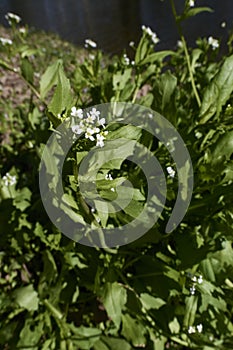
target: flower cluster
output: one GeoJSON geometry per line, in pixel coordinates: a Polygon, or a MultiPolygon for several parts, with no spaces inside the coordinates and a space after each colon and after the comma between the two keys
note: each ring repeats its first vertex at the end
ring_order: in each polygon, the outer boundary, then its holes
{"type": "Polygon", "coordinates": [[[208,43],[212,48],[214,50],[218,48],[219,47],[219,43],[218,39],[216,39],[211,36],[208,38],[208,43]]]}
{"type": "Polygon", "coordinates": [[[106,174],[105,177],[106,180],[108,180],[112,181],[113,179],[111,175],[112,174],[106,174]]]}
{"type": "Polygon", "coordinates": [[[197,332],[196,331],[199,333],[202,333],[203,329],[203,325],[201,323],[199,324],[195,327],[196,326],[189,326],[188,331],[189,334],[193,334],[197,332]]]}
{"type": "Polygon", "coordinates": [[[5,46],[6,45],[12,45],[13,43],[11,39],[5,38],[0,37],[0,40],[1,44],[5,46]]]}
{"type": "Polygon", "coordinates": [[[86,47],[84,48],[97,48],[97,45],[95,41],[94,43],[94,41],[90,39],[86,39],[85,42],[84,46],[86,47]]]}
{"type": "Polygon", "coordinates": [[[191,279],[193,283],[191,288],[190,289],[190,293],[191,295],[195,295],[196,291],[196,286],[195,288],[196,283],[201,284],[203,283],[203,276],[201,275],[198,277],[194,275],[190,274],[188,274],[188,277],[191,278],[191,279]]]}
{"type": "Polygon", "coordinates": [[[17,24],[21,21],[21,17],[20,17],[17,15],[13,13],[10,13],[10,12],[6,14],[5,17],[9,24],[10,25],[12,25],[12,23],[17,23],[17,24]]]}
{"type": "Polygon", "coordinates": [[[7,174],[3,176],[2,180],[4,181],[4,185],[7,186],[11,186],[15,184],[16,182],[16,176],[13,176],[8,173],[5,173],[7,174]]]}
{"type": "Polygon", "coordinates": [[[170,167],[166,167],[168,168],[166,169],[168,173],[169,177],[174,178],[175,176],[175,171],[172,167],[168,166],[170,167]]]}
{"type": "Polygon", "coordinates": [[[123,54],[122,61],[123,64],[127,66],[132,65],[136,64],[135,63],[135,61],[130,61],[130,58],[126,55],[128,54],[123,54]]]}
{"type": "Polygon", "coordinates": [[[81,134],[85,132],[85,138],[90,140],[92,141],[96,141],[96,146],[103,147],[104,145],[105,136],[107,135],[108,131],[100,130],[100,127],[105,128],[105,118],[100,118],[100,112],[94,108],[89,112],[88,111],[86,116],[85,117],[82,109],[76,109],[76,107],[72,107],[71,112],[71,116],[80,119],[80,122],[77,124],[72,126],[72,130],[74,134],[81,134]]]}
{"type": "Polygon", "coordinates": [[[142,25],[142,29],[144,33],[145,33],[150,37],[152,41],[155,45],[160,41],[158,37],[157,38],[157,34],[152,31],[150,27],[146,27],[145,25],[142,25]]]}

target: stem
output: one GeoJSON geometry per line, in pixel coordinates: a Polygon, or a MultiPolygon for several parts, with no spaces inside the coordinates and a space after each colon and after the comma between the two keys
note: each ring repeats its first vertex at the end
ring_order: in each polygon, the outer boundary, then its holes
{"type": "Polygon", "coordinates": [[[132,99],[132,103],[135,103],[138,93],[140,86],[139,82],[140,82],[141,75],[140,74],[137,76],[136,87],[134,91],[134,94],[132,99]]]}
{"type": "Polygon", "coordinates": [[[201,108],[201,102],[196,86],[192,70],[191,65],[190,58],[185,38],[180,24],[178,20],[177,19],[177,14],[174,2],[174,0],[170,0],[171,5],[174,18],[175,18],[176,24],[178,31],[180,37],[184,48],[185,56],[187,63],[189,73],[191,81],[192,88],[199,108],[200,106],[201,108]]]}

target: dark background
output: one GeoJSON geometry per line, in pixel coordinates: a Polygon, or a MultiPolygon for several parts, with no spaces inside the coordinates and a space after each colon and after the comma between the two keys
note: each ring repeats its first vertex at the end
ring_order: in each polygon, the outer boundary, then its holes
{"type": "MultiPolygon", "coordinates": [[[[110,52],[118,52],[127,47],[130,40],[138,41],[141,33],[141,25],[144,24],[151,27],[158,35],[161,41],[157,49],[173,48],[176,44],[178,37],[171,11],[169,0],[68,0],[0,0],[0,23],[7,25],[4,16],[7,12],[12,12],[21,16],[24,23],[28,24],[37,28],[57,33],[65,39],[79,45],[83,45],[85,39],[90,38],[97,42],[99,47],[105,51],[110,52]]],[[[213,13],[204,13],[188,20],[184,27],[187,39],[192,46],[198,36],[206,36],[223,37],[223,41],[226,40],[228,31],[233,28],[233,0],[200,0],[195,3],[201,6],[207,6],[211,7],[216,11],[213,13]],[[227,23],[226,29],[220,26],[223,21],[227,23]]],[[[182,8],[184,0],[176,0],[178,10],[182,8]]]]}

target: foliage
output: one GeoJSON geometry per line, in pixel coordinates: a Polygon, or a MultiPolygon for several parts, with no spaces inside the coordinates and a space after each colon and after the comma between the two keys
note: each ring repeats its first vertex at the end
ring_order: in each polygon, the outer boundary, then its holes
{"type": "MultiPolygon", "coordinates": [[[[134,61],[127,60],[124,52],[120,57],[105,58],[101,51],[89,49],[77,63],[78,50],[66,55],[58,50],[48,59],[41,46],[27,40],[27,32],[23,34],[13,26],[11,33],[12,44],[1,45],[1,72],[10,72],[24,81],[28,92],[24,101],[16,106],[5,100],[0,101],[1,145],[0,225],[1,229],[0,250],[0,343],[2,349],[59,349],[64,350],[79,349],[108,350],[144,348],[149,350],[178,349],[232,349],[233,343],[233,274],[232,222],[233,216],[231,196],[233,185],[232,145],[233,87],[233,54],[230,36],[228,53],[220,56],[218,48],[214,49],[206,39],[198,39],[196,48],[188,48],[182,32],[181,21],[201,11],[197,8],[190,10],[187,4],[182,15],[175,14],[183,44],[174,51],[156,51],[148,31],[144,30],[141,40],[134,49],[134,61]],[[194,167],[195,183],[191,205],[181,225],[170,234],[165,234],[164,229],[175,202],[177,190],[177,178],[168,177],[167,201],[161,218],[147,234],[133,243],[114,249],[91,248],[74,242],[63,236],[49,220],[41,202],[38,181],[38,169],[43,148],[55,127],[69,118],[72,107],[83,108],[111,101],[127,101],[150,107],[164,116],[176,127],[188,147],[194,167]]],[[[145,180],[138,167],[125,162],[107,163],[98,179],[99,190],[106,199],[115,194],[110,189],[128,177],[134,186],[133,204],[124,215],[99,218],[104,225],[117,225],[136,217],[143,204],[146,191],[145,180]],[[105,180],[110,173],[114,180],[105,180]]],[[[63,175],[68,201],[74,205],[78,214],[86,220],[96,220],[97,216],[89,211],[76,194],[76,178],[77,166],[93,144],[91,140],[84,137],[72,148],[64,168],[63,175]]],[[[124,135],[145,145],[156,155],[165,172],[167,167],[175,167],[167,150],[148,135],[128,126],[109,125],[107,139],[124,135]]]]}

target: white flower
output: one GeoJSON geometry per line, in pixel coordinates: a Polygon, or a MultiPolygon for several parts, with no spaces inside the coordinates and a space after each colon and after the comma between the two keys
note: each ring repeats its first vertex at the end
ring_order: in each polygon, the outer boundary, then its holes
{"type": "Polygon", "coordinates": [[[194,7],[195,5],[195,1],[193,0],[189,0],[189,5],[190,7],[194,7]]]}
{"type": "Polygon", "coordinates": [[[106,180],[108,180],[112,181],[113,179],[111,175],[112,174],[106,174],[105,177],[106,180]]]}
{"type": "Polygon", "coordinates": [[[93,61],[95,59],[95,55],[91,54],[89,54],[90,61],[91,59],[93,61]]]}
{"type": "Polygon", "coordinates": [[[113,192],[115,192],[115,189],[113,188],[109,189],[113,192]]]}
{"type": "Polygon", "coordinates": [[[203,327],[203,326],[204,325],[200,324],[196,326],[198,333],[202,333],[203,327]]]}
{"type": "Polygon", "coordinates": [[[100,129],[98,127],[94,127],[93,129],[93,133],[97,133],[96,134],[100,132],[100,129]]]}
{"type": "Polygon", "coordinates": [[[201,284],[203,283],[203,276],[201,274],[198,279],[198,283],[201,284]]]}
{"type": "Polygon", "coordinates": [[[177,43],[177,47],[179,48],[183,48],[183,42],[180,40],[178,40],[177,43]]]}
{"type": "Polygon", "coordinates": [[[130,60],[125,53],[123,56],[123,62],[125,65],[129,65],[130,64],[130,60]]]}
{"type": "Polygon", "coordinates": [[[20,17],[17,15],[13,13],[9,13],[11,12],[7,13],[5,17],[7,20],[10,25],[12,21],[12,20],[16,22],[17,23],[19,23],[21,21],[21,17],[20,17]]]}
{"type": "Polygon", "coordinates": [[[98,118],[100,114],[101,113],[97,110],[95,109],[97,108],[92,108],[92,111],[91,109],[90,113],[93,117],[98,118]]]}
{"type": "Polygon", "coordinates": [[[4,181],[5,186],[11,186],[15,184],[16,182],[16,176],[12,176],[8,173],[5,174],[7,175],[3,176],[2,180],[4,181]]]}
{"type": "Polygon", "coordinates": [[[193,282],[197,282],[197,277],[195,276],[193,276],[192,279],[193,282]]]}
{"type": "Polygon", "coordinates": [[[208,44],[213,47],[211,48],[214,50],[218,48],[219,47],[219,43],[218,39],[216,39],[211,36],[208,38],[208,44]]]}
{"type": "Polygon", "coordinates": [[[169,166],[169,167],[166,168],[166,169],[168,173],[171,178],[174,178],[175,174],[175,172],[173,168],[169,166]]]}
{"type": "Polygon", "coordinates": [[[157,34],[152,31],[150,27],[146,27],[145,25],[141,25],[143,26],[141,27],[144,32],[151,37],[152,42],[155,44],[156,44],[160,41],[158,37],[157,38],[157,34]]]}
{"type": "Polygon", "coordinates": [[[188,331],[189,334],[192,334],[196,332],[195,327],[191,326],[189,326],[188,331]]]}
{"type": "Polygon", "coordinates": [[[202,137],[202,133],[198,131],[195,131],[195,136],[198,140],[199,139],[202,137]]]}
{"type": "Polygon", "coordinates": [[[160,40],[154,32],[153,35],[151,37],[152,42],[156,45],[160,40]]]}
{"type": "Polygon", "coordinates": [[[82,134],[80,133],[84,132],[83,124],[81,122],[80,124],[72,126],[72,128],[71,128],[73,132],[73,133],[78,134],[82,134]]]}
{"type": "Polygon", "coordinates": [[[191,295],[195,295],[196,288],[194,287],[196,286],[192,286],[190,289],[190,293],[191,295]]]}
{"type": "Polygon", "coordinates": [[[134,41],[130,41],[129,44],[130,47],[134,47],[135,44],[134,41]]]}
{"type": "Polygon", "coordinates": [[[96,48],[97,46],[96,42],[94,42],[94,41],[90,39],[86,39],[85,41],[85,45],[83,45],[87,48],[91,47],[92,48],[96,48]]]}
{"type": "Polygon", "coordinates": [[[98,146],[102,148],[104,145],[104,139],[105,139],[103,135],[99,134],[96,135],[96,140],[97,140],[96,142],[96,146],[98,146]]]}
{"type": "Polygon", "coordinates": [[[26,32],[26,28],[25,27],[21,27],[19,30],[20,33],[24,35],[26,32]]]}
{"type": "Polygon", "coordinates": [[[94,130],[89,127],[88,127],[85,134],[85,138],[90,139],[92,141],[94,141],[94,136],[93,138],[94,130]]]}
{"type": "Polygon", "coordinates": [[[221,27],[224,28],[225,28],[227,24],[226,23],[224,20],[221,24],[221,27]]]}
{"type": "Polygon", "coordinates": [[[0,41],[2,45],[12,45],[13,44],[12,40],[7,38],[2,38],[1,36],[0,41]]]}
{"type": "Polygon", "coordinates": [[[96,117],[95,116],[88,113],[87,112],[87,116],[86,120],[88,124],[93,124],[94,120],[95,122],[96,117]]]}
{"type": "Polygon", "coordinates": [[[104,127],[105,123],[105,118],[102,118],[97,120],[97,125],[104,127]]]}
{"type": "Polygon", "coordinates": [[[71,116],[80,118],[81,120],[83,117],[83,110],[81,109],[76,109],[75,105],[74,107],[71,108],[71,116]]]}

